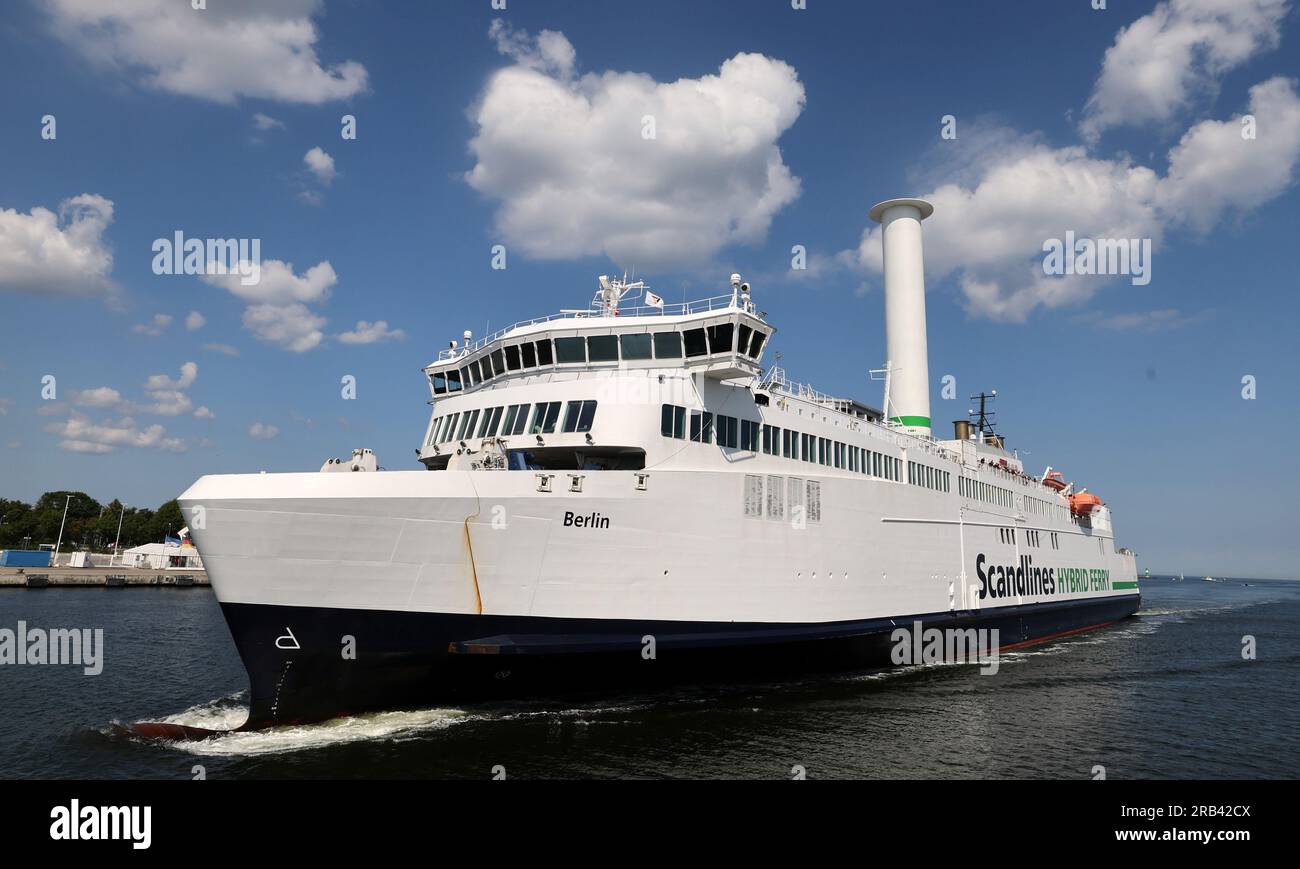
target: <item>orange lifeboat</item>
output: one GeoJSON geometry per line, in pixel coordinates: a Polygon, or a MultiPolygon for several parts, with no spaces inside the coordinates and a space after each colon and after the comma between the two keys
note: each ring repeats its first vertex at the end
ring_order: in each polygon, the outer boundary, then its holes
{"type": "Polygon", "coordinates": [[[1102,506],[1102,500],[1097,496],[1090,493],[1079,493],[1069,496],[1071,511],[1078,515],[1084,516],[1088,515],[1102,506]]]}
{"type": "Polygon", "coordinates": [[[1058,492],[1064,490],[1067,485],[1062,472],[1054,470],[1048,472],[1043,481],[1044,485],[1058,492]]]}

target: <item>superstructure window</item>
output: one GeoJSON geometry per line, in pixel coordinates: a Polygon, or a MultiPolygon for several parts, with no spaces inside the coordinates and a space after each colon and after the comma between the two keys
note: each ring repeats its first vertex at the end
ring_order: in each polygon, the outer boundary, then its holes
{"type": "Polygon", "coordinates": [[[531,342],[520,345],[523,368],[535,368],[537,364],[537,355],[535,345],[531,342]]]}
{"type": "Polygon", "coordinates": [[[740,423],[740,448],[748,451],[757,452],[759,448],[759,436],[760,424],[756,421],[742,419],[740,423]]]}
{"type": "Polygon", "coordinates": [[[744,516],[761,518],[763,513],[763,477],[756,475],[745,475],[744,516]]]}
{"type": "Polygon", "coordinates": [[[707,327],[709,345],[711,354],[731,353],[733,349],[733,339],[734,335],[733,324],[728,322],[707,327]]]}
{"type": "Polygon", "coordinates": [[[706,336],[703,328],[689,329],[682,333],[685,349],[685,357],[690,358],[707,355],[708,351],[706,336]]]}
{"type": "Polygon", "coordinates": [[[553,353],[551,339],[543,339],[536,342],[536,348],[538,363],[539,366],[548,366],[553,364],[553,353]]]}
{"type": "Polygon", "coordinates": [[[463,414],[463,416],[455,437],[456,440],[463,440],[468,432],[471,438],[473,435],[474,424],[478,417],[480,412],[477,410],[463,414]]]}
{"type": "Polygon", "coordinates": [[[618,336],[612,335],[600,335],[587,337],[589,362],[599,362],[618,361],[618,336]]]}
{"type": "Polygon", "coordinates": [[[555,354],[557,364],[586,363],[585,339],[581,337],[554,338],[555,354]]]}
{"type": "Polygon", "coordinates": [[[504,348],[504,356],[507,370],[514,371],[522,369],[519,345],[511,345],[504,348]]]}
{"type": "Polygon", "coordinates": [[[531,424],[529,428],[529,434],[548,434],[554,432],[560,409],[560,402],[548,402],[535,405],[531,424]]]}
{"type": "Polygon", "coordinates": [[[525,404],[510,405],[506,412],[504,422],[501,429],[501,436],[519,435],[523,433],[526,423],[529,405],[525,404]]]}
{"type": "Polygon", "coordinates": [[[717,444],[721,447],[734,448],[738,447],[738,420],[734,417],[719,415],[717,419],[717,444]]]}
{"type": "Polygon", "coordinates": [[[683,354],[681,334],[677,332],[658,332],[653,335],[654,352],[657,359],[680,359],[683,354]]]}
{"type": "Polygon", "coordinates": [[[562,428],[563,433],[583,433],[591,430],[597,403],[595,400],[586,400],[582,401],[570,401],[567,405],[565,418],[562,428]]]}
{"type": "Polygon", "coordinates": [[[661,412],[661,434],[665,437],[683,439],[685,435],[685,407],[663,404],[661,412]]]}
{"type": "Polygon", "coordinates": [[[481,437],[492,437],[496,436],[504,408],[499,406],[490,409],[484,415],[478,436],[481,437]]]}
{"type": "Polygon", "coordinates": [[[691,411],[690,426],[690,440],[702,443],[712,443],[713,413],[706,411],[691,411]]]}
{"type": "Polygon", "coordinates": [[[644,360],[652,358],[652,342],[650,333],[620,335],[621,352],[623,360],[644,360]]]}

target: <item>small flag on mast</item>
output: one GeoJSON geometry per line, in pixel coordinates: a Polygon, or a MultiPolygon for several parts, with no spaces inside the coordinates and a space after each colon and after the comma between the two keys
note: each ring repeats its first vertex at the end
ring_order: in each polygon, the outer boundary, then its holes
{"type": "Polygon", "coordinates": [[[656,294],[648,290],[644,291],[644,300],[646,305],[656,307],[662,310],[664,305],[663,299],[656,294]]]}

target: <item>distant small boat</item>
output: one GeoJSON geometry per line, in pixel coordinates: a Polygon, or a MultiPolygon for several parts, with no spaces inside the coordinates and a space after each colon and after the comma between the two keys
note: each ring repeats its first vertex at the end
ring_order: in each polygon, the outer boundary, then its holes
{"type": "Polygon", "coordinates": [[[1203,581],[1208,582],[1213,582],[1218,581],[1213,578],[1214,577],[1209,576],[1203,577],[1203,581]]]}

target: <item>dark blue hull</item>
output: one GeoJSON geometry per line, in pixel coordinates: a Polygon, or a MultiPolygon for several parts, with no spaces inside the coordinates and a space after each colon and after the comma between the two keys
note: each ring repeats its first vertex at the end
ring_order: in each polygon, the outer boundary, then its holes
{"type": "Polygon", "coordinates": [[[798,673],[891,666],[892,632],[920,620],[924,628],[997,628],[1002,650],[1116,622],[1137,612],[1141,598],[1134,594],[1103,599],[992,608],[977,612],[920,614],[886,619],[809,624],[786,624],[603,620],[354,610],[226,603],[222,607],[250,678],[250,718],[245,728],[307,722],[375,710],[410,708],[459,701],[493,699],[726,679],[771,678],[798,673]],[[645,655],[648,637],[653,637],[654,657],[645,655]]]}

